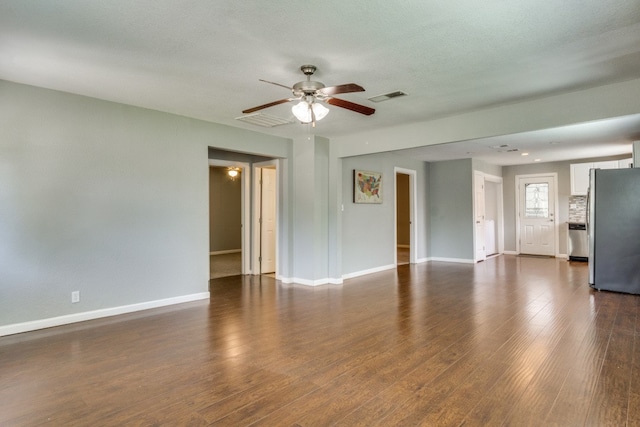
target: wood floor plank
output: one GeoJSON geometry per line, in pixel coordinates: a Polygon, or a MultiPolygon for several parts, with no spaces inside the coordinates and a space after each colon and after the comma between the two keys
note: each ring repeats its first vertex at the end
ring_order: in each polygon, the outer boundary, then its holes
{"type": "MultiPolygon", "coordinates": [[[[591,402],[587,418],[587,424],[600,425],[607,423],[618,425],[624,425],[627,421],[627,413],[629,402],[629,393],[631,385],[634,341],[634,334],[626,328],[616,328],[621,323],[615,322],[612,329],[605,358],[591,402]]],[[[623,316],[627,311],[619,310],[618,315],[623,316]]]]}
{"type": "MultiPolygon", "coordinates": [[[[531,350],[546,353],[546,358],[535,373],[524,392],[513,406],[506,420],[506,425],[531,426],[540,425],[541,420],[551,411],[564,384],[569,370],[573,367],[576,360],[584,349],[585,336],[593,326],[593,322],[583,319],[578,323],[574,317],[571,322],[567,322],[567,327],[563,331],[562,335],[555,343],[551,343],[547,350],[540,348],[531,350]]],[[[575,315],[576,311],[570,306],[566,306],[566,312],[575,315]]],[[[560,327],[553,327],[554,331],[561,331],[560,327]]]]}
{"type": "Polygon", "coordinates": [[[264,275],[227,277],[211,281],[211,299],[0,338],[0,426],[238,425],[290,426],[497,425],[639,425],[640,409],[640,300],[638,296],[594,291],[587,286],[587,265],[563,260],[500,256],[476,265],[435,262],[413,265],[347,280],[344,285],[310,287],[281,283],[264,275]]]}

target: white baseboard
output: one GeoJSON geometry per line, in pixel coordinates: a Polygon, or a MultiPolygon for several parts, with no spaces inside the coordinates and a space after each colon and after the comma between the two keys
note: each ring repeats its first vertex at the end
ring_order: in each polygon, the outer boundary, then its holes
{"type": "Polygon", "coordinates": [[[279,276],[276,280],[280,280],[282,283],[291,284],[299,284],[307,286],[317,286],[329,284],[342,284],[343,280],[340,278],[337,279],[333,278],[326,278],[313,280],[307,279],[295,278],[291,278],[279,276]]]}
{"type": "Polygon", "coordinates": [[[503,251],[503,254],[508,255],[518,255],[518,252],[514,251],[505,251],[507,250],[503,251]]]}
{"type": "Polygon", "coordinates": [[[155,308],[210,298],[210,292],[204,292],[193,294],[152,301],[85,312],[32,321],[2,326],[0,326],[0,336],[4,336],[64,325],[123,314],[155,308]]]}
{"type": "Polygon", "coordinates": [[[464,259],[452,258],[436,257],[432,257],[428,259],[431,261],[445,262],[456,263],[475,264],[475,261],[472,259],[464,259]]]}
{"type": "Polygon", "coordinates": [[[383,266],[356,272],[345,274],[341,277],[344,279],[349,279],[365,275],[379,272],[391,269],[395,269],[397,267],[393,264],[383,266]]]}
{"type": "Polygon", "coordinates": [[[568,259],[568,255],[566,254],[556,254],[556,258],[564,259],[568,259]]]}
{"type": "Polygon", "coordinates": [[[430,261],[430,258],[420,258],[416,260],[417,265],[418,264],[423,263],[430,261]]]}
{"type": "Polygon", "coordinates": [[[210,252],[210,255],[219,255],[226,254],[237,253],[242,252],[242,249],[234,249],[230,250],[226,250],[216,251],[210,252]]]}

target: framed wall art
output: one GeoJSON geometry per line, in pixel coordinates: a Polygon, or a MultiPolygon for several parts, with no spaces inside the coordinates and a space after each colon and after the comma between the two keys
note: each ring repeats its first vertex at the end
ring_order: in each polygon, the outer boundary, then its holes
{"type": "Polygon", "coordinates": [[[354,189],[354,203],[371,204],[379,204],[383,202],[382,193],[382,174],[378,172],[365,171],[356,169],[353,173],[354,189]]]}

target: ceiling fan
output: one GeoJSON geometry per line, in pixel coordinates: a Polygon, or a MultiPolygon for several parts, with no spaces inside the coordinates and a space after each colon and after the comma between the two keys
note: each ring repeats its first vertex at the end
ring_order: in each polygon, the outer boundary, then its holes
{"type": "Polygon", "coordinates": [[[244,110],[243,113],[247,114],[287,102],[301,101],[292,107],[292,112],[297,119],[304,123],[311,123],[315,127],[315,122],[320,120],[328,114],[329,110],[321,103],[325,103],[360,113],[366,115],[372,115],[375,111],[375,109],[338,98],[333,97],[333,95],[346,93],[359,92],[366,90],[355,83],[350,83],[336,86],[326,87],[323,83],[310,80],[317,68],[313,65],[304,65],[299,68],[307,76],[307,80],[299,82],[290,87],[280,84],[260,79],[260,81],[287,88],[292,91],[293,97],[287,98],[244,110]]]}

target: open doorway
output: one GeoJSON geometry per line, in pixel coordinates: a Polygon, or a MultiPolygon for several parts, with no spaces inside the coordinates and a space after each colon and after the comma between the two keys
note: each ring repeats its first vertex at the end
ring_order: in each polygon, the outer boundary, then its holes
{"type": "Polygon", "coordinates": [[[246,222],[245,202],[248,167],[246,164],[214,160],[209,160],[209,211],[210,215],[209,234],[210,279],[247,274],[247,261],[249,257],[245,252],[249,246],[246,241],[244,226],[246,222]]]}
{"type": "Polygon", "coordinates": [[[394,167],[395,177],[395,244],[394,248],[395,252],[395,266],[417,262],[417,229],[415,220],[416,216],[415,210],[416,188],[416,171],[412,170],[394,167]]]}
{"type": "Polygon", "coordinates": [[[401,173],[396,173],[396,234],[397,238],[396,249],[396,253],[397,265],[409,264],[411,244],[410,239],[410,228],[411,224],[410,217],[410,202],[409,179],[409,175],[401,173]]]}
{"type": "Polygon", "coordinates": [[[503,224],[503,214],[502,177],[493,176],[479,171],[474,171],[474,177],[473,181],[474,191],[474,238],[475,252],[474,261],[479,262],[483,261],[487,258],[502,254],[504,249],[503,224]]]}

